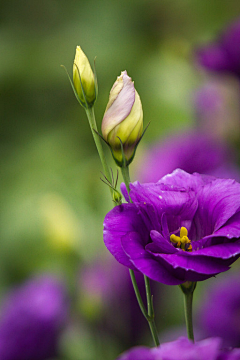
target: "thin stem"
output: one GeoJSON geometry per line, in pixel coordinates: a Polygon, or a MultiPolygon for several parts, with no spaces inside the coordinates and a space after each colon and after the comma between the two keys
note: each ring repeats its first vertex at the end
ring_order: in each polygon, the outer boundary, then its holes
{"type": "Polygon", "coordinates": [[[154,312],[153,304],[151,292],[150,282],[149,278],[145,275],[144,276],[145,285],[146,291],[147,300],[148,314],[148,321],[151,332],[155,345],[155,346],[159,346],[160,344],[158,336],[158,334],[156,326],[154,319],[155,315],[154,312]]]}
{"type": "Polygon", "coordinates": [[[123,167],[121,167],[121,170],[124,182],[127,188],[129,194],[130,189],[129,184],[130,186],[130,182],[129,167],[127,166],[123,167]]]}
{"type": "Polygon", "coordinates": [[[136,297],[140,308],[145,318],[148,320],[148,313],[142,300],[138,286],[136,280],[134,272],[132,269],[129,269],[130,275],[132,282],[136,297]]]}
{"type": "Polygon", "coordinates": [[[152,299],[150,284],[149,278],[145,275],[144,276],[145,286],[146,290],[147,300],[148,313],[149,317],[154,317],[154,313],[152,299]]]}
{"type": "Polygon", "coordinates": [[[148,321],[150,329],[154,343],[157,348],[160,344],[158,336],[158,333],[154,319],[153,321],[148,320],[150,321],[148,321]]]}
{"type": "MultiPolygon", "coordinates": [[[[94,109],[92,106],[91,108],[85,109],[88,119],[92,133],[98,152],[104,171],[104,173],[107,179],[111,182],[111,176],[109,170],[103,150],[102,146],[101,141],[98,135],[94,130],[98,131],[96,122],[95,117],[94,109]]],[[[113,190],[109,186],[111,194],[113,194],[113,190]]]]}
{"type": "Polygon", "coordinates": [[[190,293],[186,294],[185,292],[184,297],[184,309],[186,325],[187,330],[187,334],[188,338],[194,341],[193,323],[192,318],[192,309],[193,293],[190,293]]]}
{"type": "Polygon", "coordinates": [[[192,312],[193,294],[197,284],[196,282],[192,282],[188,281],[180,285],[181,290],[183,291],[184,297],[184,309],[186,325],[187,332],[188,338],[194,341],[193,323],[192,318],[192,312]]]}
{"type": "MultiPolygon", "coordinates": [[[[148,277],[144,275],[145,286],[146,292],[147,302],[147,306],[148,310],[147,311],[144,305],[138,288],[133,270],[130,270],[130,274],[135,292],[140,308],[144,316],[148,322],[152,336],[155,346],[159,346],[160,344],[158,336],[158,332],[156,326],[154,318],[155,317],[154,312],[152,298],[150,284],[149,278],[148,277]]],[[[123,179],[129,194],[130,188],[130,182],[129,167],[124,165],[121,169],[123,179]]]]}

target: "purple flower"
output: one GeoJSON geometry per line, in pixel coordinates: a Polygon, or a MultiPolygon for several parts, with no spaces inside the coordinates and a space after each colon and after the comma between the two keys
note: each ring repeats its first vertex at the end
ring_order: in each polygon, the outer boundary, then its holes
{"type": "Polygon", "coordinates": [[[13,291],[6,300],[1,310],[0,329],[0,360],[44,360],[56,355],[58,339],[62,328],[66,321],[68,308],[66,297],[66,292],[62,284],[53,277],[45,275],[30,280],[23,285],[13,291]]]}
{"type": "MultiPolygon", "coordinates": [[[[238,140],[238,135],[240,131],[239,116],[240,118],[239,89],[239,83],[234,79],[226,79],[216,78],[205,84],[194,93],[193,101],[196,120],[198,127],[207,134],[210,142],[211,140],[210,134],[217,139],[229,140],[234,143],[234,139],[238,140]]],[[[224,145],[219,140],[219,147],[223,149],[224,145]]],[[[212,142],[216,144],[216,140],[212,140],[212,142]]],[[[231,159],[230,164],[234,161],[231,159]]]]}
{"type": "Polygon", "coordinates": [[[221,35],[217,41],[210,44],[197,51],[197,60],[202,66],[208,70],[219,72],[226,72],[231,73],[239,77],[240,75],[240,20],[238,20],[229,26],[221,35]]]}
{"type": "MultiPolygon", "coordinates": [[[[141,313],[133,288],[128,269],[117,262],[111,255],[107,253],[108,256],[103,258],[98,256],[97,260],[85,265],[80,272],[79,281],[79,301],[83,315],[94,322],[94,327],[98,327],[112,334],[115,334],[116,338],[127,346],[131,346],[137,343],[147,329],[147,324],[141,313]],[[124,312],[119,312],[119,308],[123,308],[124,312]]],[[[137,272],[135,274],[139,289],[143,298],[145,295],[145,285],[142,273],[137,272]]],[[[154,291],[154,298],[159,302],[159,298],[154,291]]]]}
{"type": "Polygon", "coordinates": [[[156,183],[141,184],[137,182],[130,184],[130,196],[133,203],[123,204],[116,207],[107,214],[104,221],[104,241],[107,248],[120,263],[134,270],[138,270],[152,279],[165,284],[174,285],[180,284],[186,281],[201,281],[228,270],[230,265],[240,256],[240,184],[233,180],[217,179],[211,176],[195,174],[191,175],[178,169],[171,174],[164,177],[156,183]]]}
{"type": "Polygon", "coordinates": [[[223,340],[225,346],[240,346],[240,279],[238,273],[218,280],[220,281],[210,285],[206,291],[205,300],[201,303],[201,307],[198,314],[198,321],[200,328],[205,336],[220,336],[223,340]]]}
{"type": "Polygon", "coordinates": [[[235,349],[231,351],[230,350],[226,351],[221,350],[221,338],[211,338],[207,339],[194,343],[186,338],[182,337],[175,341],[167,343],[163,343],[160,347],[151,349],[144,347],[138,347],[131,349],[118,357],[117,360],[240,360],[240,349],[235,349]]]}
{"type": "Polygon", "coordinates": [[[141,165],[137,171],[137,178],[143,182],[155,182],[167,174],[178,168],[190,173],[198,172],[199,173],[212,175],[218,177],[240,179],[240,174],[233,162],[234,157],[229,148],[225,146],[222,142],[218,141],[212,137],[196,130],[192,130],[185,133],[175,135],[168,138],[157,144],[151,149],[148,152],[141,162],[141,165]]]}

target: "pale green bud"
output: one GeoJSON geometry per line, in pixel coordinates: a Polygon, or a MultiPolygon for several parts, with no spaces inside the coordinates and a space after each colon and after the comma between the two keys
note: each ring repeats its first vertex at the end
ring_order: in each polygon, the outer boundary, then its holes
{"type": "Polygon", "coordinates": [[[94,75],[87,57],[82,50],[80,46],[76,46],[76,52],[73,67],[73,84],[78,96],[81,103],[84,107],[92,107],[96,98],[96,92],[94,75]],[[81,81],[79,80],[81,76],[81,81]]]}
{"type": "Polygon", "coordinates": [[[116,161],[117,165],[122,166],[124,165],[124,160],[122,155],[121,144],[119,138],[120,138],[123,145],[123,150],[127,166],[134,158],[136,148],[141,138],[143,131],[143,113],[141,101],[139,96],[130,77],[128,76],[126,71],[123,71],[114,84],[110,92],[109,99],[103,119],[102,124],[102,133],[105,140],[110,146],[114,160],[116,161]]]}
{"type": "Polygon", "coordinates": [[[120,205],[122,202],[122,196],[120,192],[115,189],[113,191],[113,196],[112,194],[113,200],[117,205],[120,205]]]}

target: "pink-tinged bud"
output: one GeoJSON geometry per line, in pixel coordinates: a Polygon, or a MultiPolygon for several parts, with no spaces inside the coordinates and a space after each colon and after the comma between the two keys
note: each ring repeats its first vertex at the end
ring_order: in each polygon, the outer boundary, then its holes
{"type": "Polygon", "coordinates": [[[109,99],[102,122],[102,133],[105,140],[109,145],[111,149],[113,157],[118,166],[121,166],[130,164],[134,157],[136,148],[141,138],[143,131],[143,112],[140,98],[134,87],[134,83],[127,74],[127,71],[123,71],[114,84],[110,92],[109,99]],[[123,159],[121,145],[121,141],[123,146],[123,151],[125,159],[123,159]]]}
{"type": "Polygon", "coordinates": [[[96,91],[94,75],[91,67],[89,63],[88,59],[82,50],[80,46],[76,46],[76,52],[73,67],[73,84],[79,99],[82,105],[87,108],[93,106],[96,98],[96,91]],[[81,77],[81,82],[80,80],[81,77]]]}

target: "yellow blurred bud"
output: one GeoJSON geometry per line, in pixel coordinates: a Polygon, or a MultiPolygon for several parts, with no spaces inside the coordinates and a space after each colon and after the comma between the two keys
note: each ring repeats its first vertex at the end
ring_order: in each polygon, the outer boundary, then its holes
{"type": "Polygon", "coordinates": [[[54,250],[65,253],[71,251],[75,251],[78,246],[79,240],[81,236],[81,231],[78,219],[70,207],[60,195],[52,193],[54,194],[47,194],[41,199],[40,206],[43,222],[43,228],[46,238],[48,242],[54,250]]]}
{"type": "Polygon", "coordinates": [[[80,46],[76,46],[76,52],[73,67],[73,84],[82,105],[87,108],[93,106],[96,98],[96,93],[95,80],[93,72],[87,57],[82,50],[80,46]]]}
{"type": "Polygon", "coordinates": [[[143,131],[143,112],[140,98],[134,87],[134,83],[127,74],[127,71],[123,71],[114,84],[110,92],[109,99],[102,122],[102,133],[105,140],[109,145],[111,149],[113,157],[118,166],[124,166],[124,160],[122,154],[121,144],[119,139],[120,137],[123,147],[123,151],[126,163],[127,166],[134,158],[136,148],[141,138],[143,131]]]}

